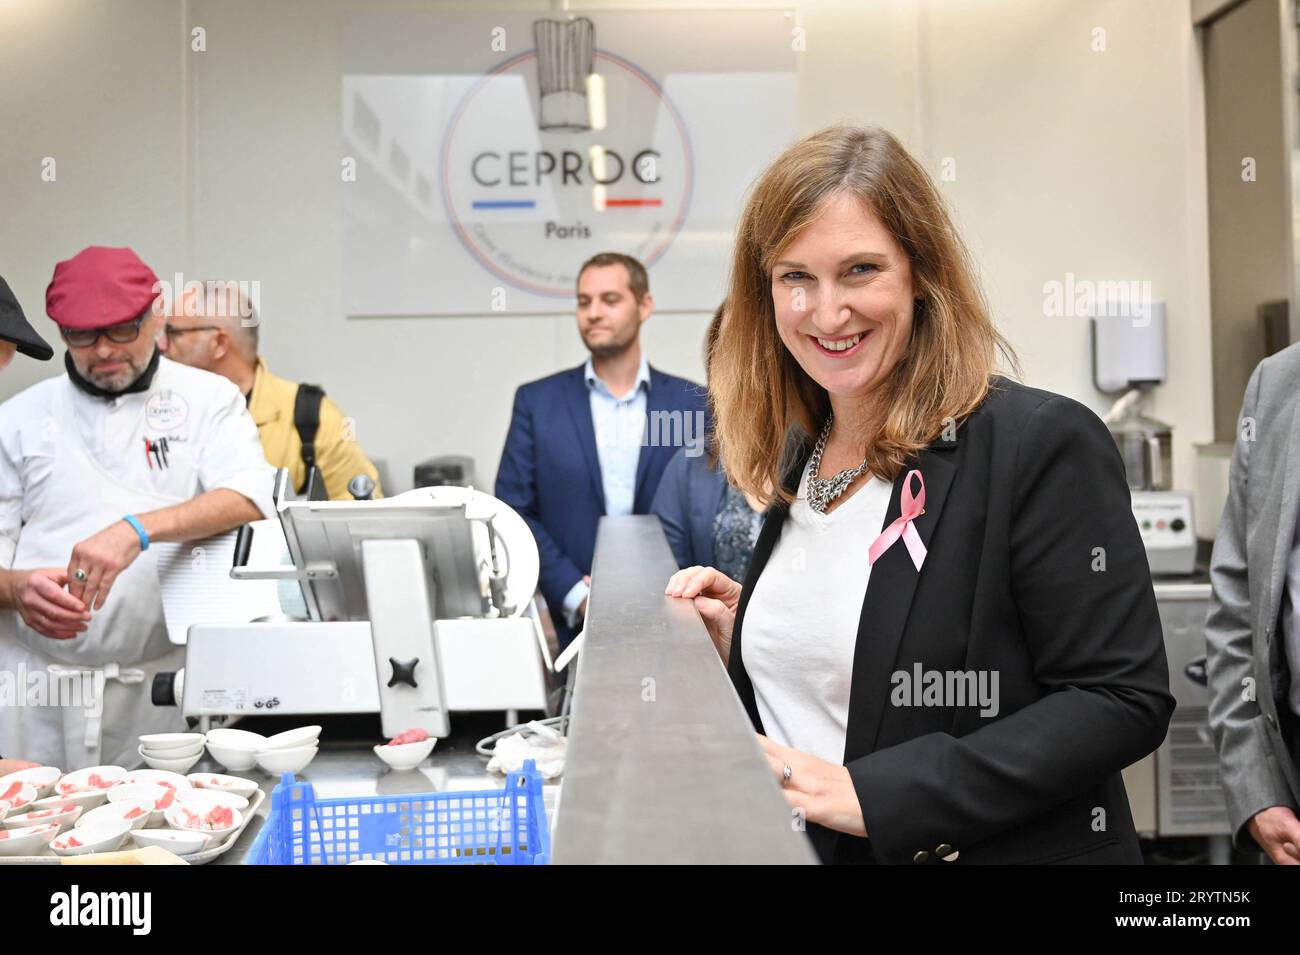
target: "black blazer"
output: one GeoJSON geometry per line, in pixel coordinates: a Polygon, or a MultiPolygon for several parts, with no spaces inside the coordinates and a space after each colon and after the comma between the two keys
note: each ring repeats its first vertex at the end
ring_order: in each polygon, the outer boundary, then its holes
{"type": "MultiPolygon", "coordinates": [[[[1132,512],[1122,461],[1108,429],[1088,408],[1070,399],[995,377],[990,394],[950,440],[938,439],[910,463],[925,477],[926,511],[914,523],[929,552],[919,573],[900,540],[872,568],[858,627],[844,757],[862,807],[867,840],[808,825],[809,835],[823,862],[937,863],[956,852],[955,863],[1142,862],[1120,771],[1161,744],[1174,706],[1149,566],[1132,512]],[[979,705],[904,706],[891,703],[892,673],[925,670],[998,673],[999,712],[981,717],[979,705]]],[[[743,658],[744,609],[781,533],[787,509],[771,507],[755,549],[735,620],[728,672],[758,732],[763,730],[743,658]]],[[[901,474],[895,483],[885,526],[900,515],[901,474]]],[[[785,486],[795,489],[808,456],[802,453],[785,486]]]]}

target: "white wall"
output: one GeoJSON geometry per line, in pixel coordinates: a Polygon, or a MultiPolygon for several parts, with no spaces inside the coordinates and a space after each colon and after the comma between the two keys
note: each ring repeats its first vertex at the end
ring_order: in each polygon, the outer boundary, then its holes
{"type": "Polygon", "coordinates": [[[1074,396],[1103,413],[1112,401],[1092,388],[1088,319],[1045,316],[1043,286],[1073,273],[1077,280],[1148,280],[1154,297],[1168,301],[1169,382],[1157,391],[1153,415],[1173,425],[1175,487],[1193,489],[1196,462],[1192,444],[1213,440],[1204,127],[1199,63],[1188,4],[1179,0],[1047,0],[984,0],[976,5],[955,0],[929,0],[923,16],[925,46],[923,77],[924,153],[934,168],[943,156],[957,159],[957,181],[944,185],[958,211],[966,237],[984,269],[985,282],[999,325],[1019,351],[1027,383],[1074,396]],[[1106,52],[1092,52],[1092,30],[1105,28],[1106,52]]]}
{"type": "MultiPolygon", "coordinates": [[[[132,245],[148,262],[172,262],[183,248],[185,181],[182,161],[184,102],[179,83],[183,62],[180,7],[172,0],[134,0],[129,23],[121,15],[127,4],[68,0],[13,0],[0,3],[0,130],[0,269],[35,327],[59,350],[52,323],[44,316],[44,291],[55,263],[89,244],[132,245]],[[45,157],[54,159],[54,182],[41,181],[45,157]]],[[[62,367],[60,353],[51,364],[38,364],[19,357],[0,379],[0,395],[7,396],[62,367]]]]}
{"type": "MultiPolygon", "coordinates": [[[[437,453],[472,453],[481,485],[491,487],[516,385],[583,360],[572,319],[531,316],[348,320],[341,314],[340,61],[344,0],[7,0],[0,4],[0,114],[6,125],[0,144],[0,268],[44,333],[43,291],[53,264],[87,244],[131,244],[164,278],[175,271],[261,281],[263,352],[281,375],[321,383],[357,422],[358,438],[373,456],[386,460],[395,491],[409,487],[414,462],[437,453]],[[207,29],[207,53],[188,51],[190,26],[207,29]],[[41,157],[58,158],[58,182],[40,182],[41,157]]],[[[1172,381],[1161,391],[1155,413],[1174,425],[1176,482],[1190,487],[1194,466],[1191,444],[1211,438],[1203,144],[1199,76],[1187,0],[916,0],[840,0],[793,5],[809,46],[799,59],[801,132],[842,120],[884,124],[911,145],[934,172],[944,156],[957,160],[958,179],[944,185],[984,272],[996,317],[1023,357],[1027,382],[1080,398],[1101,411],[1108,402],[1091,387],[1085,320],[1044,318],[1042,285],[1049,280],[1146,278],[1169,304],[1172,381]],[[1091,29],[1106,27],[1108,51],[1091,52],[1091,29]]],[[[666,370],[702,379],[700,346],[707,315],[659,314],[645,331],[650,360],[666,370]]],[[[5,396],[55,369],[19,361],[0,383],[5,396]]],[[[586,8],[691,6],[636,0],[586,4],[586,8]]],[[[785,5],[709,2],[709,8],[785,5]]],[[[512,3],[511,7],[550,10],[546,3],[512,3]]]]}

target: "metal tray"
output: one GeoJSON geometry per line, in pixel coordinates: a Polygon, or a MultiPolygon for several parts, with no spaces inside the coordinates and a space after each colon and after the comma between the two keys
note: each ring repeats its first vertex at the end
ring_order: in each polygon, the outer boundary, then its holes
{"type": "MultiPolygon", "coordinates": [[[[266,798],[266,793],[259,787],[249,799],[249,806],[241,811],[242,821],[240,826],[222,838],[218,843],[196,853],[177,857],[194,866],[209,862],[230,850],[236,844],[266,798]]],[[[58,856],[47,846],[45,851],[38,855],[24,856],[0,857],[0,865],[20,865],[61,864],[64,857],[58,856]]],[[[80,859],[92,859],[99,853],[92,853],[74,858],[80,859]]],[[[128,843],[121,849],[114,851],[123,851],[130,848],[135,843],[128,843]]]]}

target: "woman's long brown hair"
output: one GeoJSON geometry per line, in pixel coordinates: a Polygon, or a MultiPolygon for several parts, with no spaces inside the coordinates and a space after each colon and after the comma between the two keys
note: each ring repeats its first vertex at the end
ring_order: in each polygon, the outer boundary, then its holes
{"type": "Polygon", "coordinates": [[[770,165],[754,186],[738,227],[726,304],[727,319],[709,358],[709,389],[724,469],[733,485],[767,502],[793,499],[781,484],[792,431],[805,439],[818,434],[830,410],[828,394],[802,369],[778,336],[771,286],[771,266],[796,236],[817,218],[828,199],[845,192],[855,196],[878,217],[910,258],[914,296],[920,300],[910,344],[882,387],[884,421],[865,453],[871,473],[893,481],[911,456],[970,415],[986,397],[999,350],[1014,368],[1015,354],[993,325],[970,255],[954,227],[942,197],[923,168],[890,133],[882,129],[836,126],[821,131],[795,144],[770,165]]]}

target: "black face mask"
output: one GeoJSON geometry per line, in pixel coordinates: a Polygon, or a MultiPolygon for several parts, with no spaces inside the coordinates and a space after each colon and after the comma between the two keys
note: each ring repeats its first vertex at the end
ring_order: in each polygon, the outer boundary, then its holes
{"type": "Polygon", "coordinates": [[[149,389],[159,364],[160,352],[156,347],[147,366],[134,382],[122,389],[114,391],[103,389],[83,377],[77,369],[69,352],[65,352],[65,368],[73,384],[82,391],[92,396],[110,400],[128,394],[140,393],[149,389]]]}

